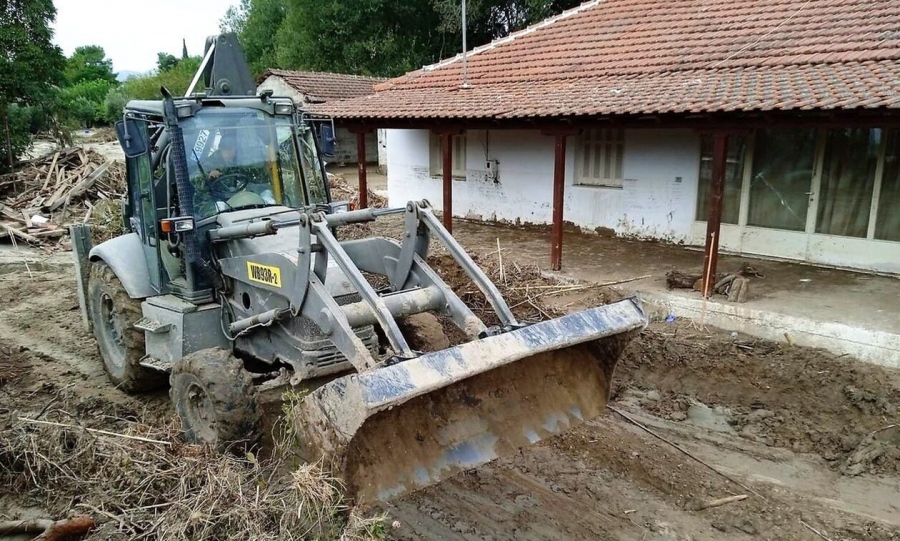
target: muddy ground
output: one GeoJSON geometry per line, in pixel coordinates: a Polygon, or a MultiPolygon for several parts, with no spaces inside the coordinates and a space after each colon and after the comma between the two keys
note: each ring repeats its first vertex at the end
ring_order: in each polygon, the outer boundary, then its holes
{"type": "MultiPolygon", "coordinates": [[[[379,507],[400,527],[389,529],[387,536],[399,539],[531,540],[558,539],[711,540],[715,539],[900,540],[900,374],[821,351],[767,342],[679,321],[653,323],[626,352],[615,374],[612,406],[635,422],[611,410],[573,431],[379,507]],[[700,507],[711,500],[745,493],[746,499],[701,511],[700,507]]],[[[34,415],[64,395],[74,417],[113,430],[126,419],[163,424],[174,416],[165,392],[133,399],[109,386],[92,338],[82,329],[68,254],[32,257],[28,268],[19,257],[0,257],[0,422],[12,415],[34,415]]],[[[22,493],[0,495],[0,520],[12,510],[42,505],[22,493]]],[[[595,293],[560,297],[555,306],[571,310],[604,297],[595,293]]],[[[456,275],[447,277],[460,290],[456,275]]]]}

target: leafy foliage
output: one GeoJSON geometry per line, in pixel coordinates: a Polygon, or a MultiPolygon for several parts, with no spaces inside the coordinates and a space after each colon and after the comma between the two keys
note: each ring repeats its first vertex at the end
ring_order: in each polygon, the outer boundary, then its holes
{"type": "Polygon", "coordinates": [[[167,71],[172,69],[178,65],[180,59],[169,53],[160,52],[158,53],[157,68],[159,72],[167,71]]]}
{"type": "Polygon", "coordinates": [[[179,62],[172,68],[165,71],[159,71],[153,75],[131,78],[122,85],[122,93],[132,99],[141,99],[154,100],[161,99],[160,88],[164,86],[175,95],[184,94],[199,66],[202,59],[198,57],[190,57],[179,62]]]}
{"type": "MultiPolygon", "coordinates": [[[[502,37],[580,4],[581,0],[467,0],[467,39],[474,47],[502,37]]],[[[443,29],[459,36],[462,26],[460,4],[459,0],[434,0],[435,8],[441,15],[443,29]]]]}
{"type": "MultiPolygon", "coordinates": [[[[222,31],[237,32],[249,63],[257,75],[269,68],[282,68],[340,72],[384,76],[395,76],[461,52],[461,16],[459,0],[410,0],[403,2],[388,0],[241,0],[240,4],[230,8],[221,22],[222,31]]],[[[467,14],[468,42],[470,47],[481,45],[579,4],[579,0],[468,0],[467,14]]]]}
{"type": "Polygon", "coordinates": [[[110,89],[104,99],[102,110],[104,120],[111,124],[121,120],[125,106],[129,98],[123,86],[119,86],[110,89]]]}
{"type": "Polygon", "coordinates": [[[9,121],[10,144],[0,144],[0,168],[7,166],[19,153],[16,147],[12,149],[12,157],[7,152],[7,146],[13,146],[14,141],[21,141],[28,137],[28,127],[31,121],[23,122],[20,115],[28,104],[38,104],[49,101],[51,86],[61,81],[64,59],[59,48],[52,44],[52,31],[50,24],[55,18],[56,12],[51,0],[6,0],[0,4],[0,58],[0,126],[9,121]]]}
{"type": "Polygon", "coordinates": [[[112,70],[112,61],[106,57],[106,53],[102,47],[94,45],[89,45],[76,48],[73,54],[66,60],[65,74],[66,82],[71,85],[75,85],[84,81],[104,81],[110,84],[116,84],[116,75],[112,70]]]}
{"type": "Polygon", "coordinates": [[[256,74],[260,74],[268,68],[276,65],[276,29],[282,27],[287,11],[286,0],[242,0],[242,8],[246,3],[245,17],[240,25],[242,29],[239,33],[241,44],[244,50],[252,71],[256,74]]]}
{"type": "Polygon", "coordinates": [[[456,41],[455,37],[439,30],[441,20],[431,0],[410,0],[402,3],[389,0],[288,0],[287,15],[278,32],[276,61],[281,67],[385,76],[397,75],[435,61],[454,49],[450,43],[456,41]]]}

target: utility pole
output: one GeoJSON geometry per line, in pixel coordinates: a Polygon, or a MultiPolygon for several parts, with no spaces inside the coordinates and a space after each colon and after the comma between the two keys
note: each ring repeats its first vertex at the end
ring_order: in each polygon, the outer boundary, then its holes
{"type": "Polygon", "coordinates": [[[463,81],[460,88],[466,89],[470,88],[467,78],[467,25],[466,0],[461,0],[462,18],[462,61],[463,81]]]}

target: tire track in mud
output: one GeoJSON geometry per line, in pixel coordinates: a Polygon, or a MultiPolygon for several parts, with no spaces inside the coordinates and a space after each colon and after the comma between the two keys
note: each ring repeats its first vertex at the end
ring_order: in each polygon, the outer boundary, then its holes
{"type": "Polygon", "coordinates": [[[511,539],[530,541],[563,539],[586,540],[646,540],[647,531],[629,519],[618,502],[607,493],[613,480],[602,471],[592,470],[555,449],[548,442],[529,448],[485,466],[458,475],[441,483],[384,505],[382,509],[402,523],[395,535],[398,539],[498,540],[511,539]]]}
{"type": "MultiPolygon", "coordinates": [[[[59,364],[89,380],[104,376],[102,363],[91,335],[83,328],[76,299],[74,278],[61,277],[26,279],[6,284],[0,283],[0,295],[4,300],[0,312],[0,340],[27,348],[49,363],[59,364]]],[[[42,372],[49,367],[38,365],[37,369],[42,372]]],[[[58,366],[51,369],[55,374],[59,370],[58,366]]],[[[59,270],[61,274],[72,268],[59,270]]]]}
{"type": "Polygon", "coordinates": [[[76,296],[76,287],[72,265],[59,265],[47,270],[39,271],[28,277],[19,276],[16,280],[0,273],[0,344],[25,350],[29,357],[29,385],[18,390],[4,389],[5,393],[13,393],[9,398],[19,411],[39,410],[61,390],[66,389],[64,396],[74,399],[71,406],[98,415],[120,416],[124,412],[145,411],[148,419],[164,417],[170,414],[168,396],[163,393],[132,397],[112,386],[106,374],[93,336],[83,326],[76,296]]]}
{"type": "Polygon", "coordinates": [[[593,505],[554,490],[543,480],[509,464],[486,466],[444,482],[386,507],[392,517],[402,522],[400,539],[436,539],[459,540],[510,539],[529,541],[557,539],[612,540],[640,540],[643,532],[640,528],[609,514],[597,502],[593,505]]]}

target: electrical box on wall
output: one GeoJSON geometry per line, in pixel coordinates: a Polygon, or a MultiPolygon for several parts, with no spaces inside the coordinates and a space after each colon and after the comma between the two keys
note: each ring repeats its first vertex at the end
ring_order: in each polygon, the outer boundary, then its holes
{"type": "Polygon", "coordinates": [[[499,178],[499,162],[496,160],[487,160],[485,166],[488,173],[487,177],[492,181],[497,182],[499,178]]]}

